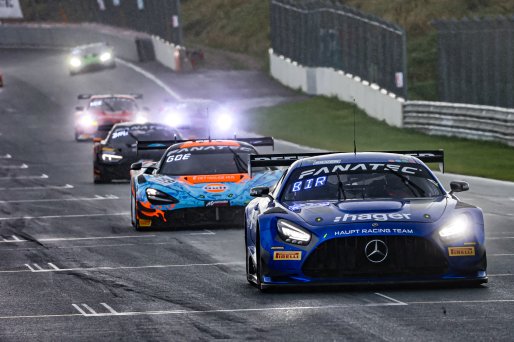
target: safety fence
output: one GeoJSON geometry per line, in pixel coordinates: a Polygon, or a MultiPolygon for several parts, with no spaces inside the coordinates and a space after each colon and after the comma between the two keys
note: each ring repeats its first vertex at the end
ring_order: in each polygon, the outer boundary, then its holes
{"type": "Polygon", "coordinates": [[[438,57],[439,77],[438,84],[441,101],[450,102],[467,103],[506,107],[514,107],[514,17],[498,17],[486,19],[474,19],[439,21],[433,23],[438,32],[438,57]]]}
{"type": "Polygon", "coordinates": [[[403,29],[377,17],[366,14],[344,5],[321,0],[271,0],[270,17],[272,50],[278,55],[284,56],[308,67],[329,67],[355,75],[371,83],[377,84],[382,88],[406,98],[407,93],[406,76],[406,35],[403,29]]]}
{"type": "Polygon", "coordinates": [[[175,0],[19,0],[25,21],[40,22],[81,23],[87,22],[115,26],[155,35],[175,44],[181,44],[182,38],[179,14],[180,10],[180,0],[175,0]]]}
{"type": "Polygon", "coordinates": [[[487,140],[498,141],[514,147],[514,109],[509,109],[497,107],[437,102],[410,101],[404,104],[403,113],[403,127],[415,129],[428,134],[452,136],[478,140],[487,140]]]}

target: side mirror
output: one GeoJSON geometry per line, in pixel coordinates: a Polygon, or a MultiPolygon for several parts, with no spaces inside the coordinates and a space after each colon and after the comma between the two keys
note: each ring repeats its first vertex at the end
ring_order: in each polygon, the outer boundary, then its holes
{"type": "Polygon", "coordinates": [[[138,171],[142,169],[142,167],[143,163],[141,162],[136,162],[132,164],[131,163],[130,169],[134,171],[138,171]]]}
{"type": "Polygon", "coordinates": [[[76,106],[75,109],[77,111],[84,111],[84,107],[82,106],[76,106]]]}
{"type": "Polygon", "coordinates": [[[255,197],[262,197],[269,196],[270,188],[268,187],[255,187],[250,190],[250,196],[255,197]]]}
{"type": "Polygon", "coordinates": [[[467,182],[463,181],[452,181],[450,184],[451,191],[450,194],[454,193],[455,192],[459,192],[468,191],[469,189],[469,185],[467,182]]]}
{"type": "Polygon", "coordinates": [[[100,143],[102,140],[102,138],[96,137],[94,139],[93,137],[93,142],[96,143],[100,143]]]}

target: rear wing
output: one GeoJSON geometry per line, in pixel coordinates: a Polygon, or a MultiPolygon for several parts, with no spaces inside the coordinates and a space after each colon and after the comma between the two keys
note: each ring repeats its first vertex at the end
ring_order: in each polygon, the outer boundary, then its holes
{"type": "MultiPolygon", "coordinates": [[[[266,167],[289,166],[295,162],[295,161],[307,158],[336,153],[343,153],[341,152],[321,152],[317,153],[303,153],[281,154],[274,154],[252,155],[249,156],[249,165],[248,169],[251,177],[252,175],[252,168],[261,167],[266,167]]],[[[444,173],[444,150],[420,150],[418,151],[382,151],[379,153],[391,153],[412,156],[417,158],[425,163],[439,163],[440,170],[444,173]]]]}
{"type": "Polygon", "coordinates": [[[219,139],[174,139],[170,140],[150,141],[137,141],[136,147],[138,151],[147,150],[161,150],[166,149],[172,145],[179,143],[192,142],[205,142],[222,140],[225,141],[229,141],[244,142],[249,144],[253,146],[271,146],[274,150],[274,141],[273,137],[257,137],[253,138],[241,138],[219,139]]]}
{"type": "Polygon", "coordinates": [[[143,98],[143,94],[139,94],[133,93],[135,94],[80,94],[76,97],[80,100],[85,100],[89,99],[94,96],[109,96],[113,97],[120,96],[129,96],[134,98],[135,99],[141,99],[143,98]]]}

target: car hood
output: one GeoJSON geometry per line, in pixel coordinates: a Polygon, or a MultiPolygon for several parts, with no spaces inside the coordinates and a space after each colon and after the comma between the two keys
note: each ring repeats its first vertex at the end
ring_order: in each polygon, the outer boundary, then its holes
{"type": "Polygon", "coordinates": [[[426,223],[438,221],[444,213],[448,204],[445,196],[428,199],[397,200],[353,201],[342,202],[338,204],[334,202],[296,202],[290,203],[286,206],[294,212],[309,225],[316,226],[324,226],[332,224],[347,224],[369,222],[421,222],[426,223]]]}

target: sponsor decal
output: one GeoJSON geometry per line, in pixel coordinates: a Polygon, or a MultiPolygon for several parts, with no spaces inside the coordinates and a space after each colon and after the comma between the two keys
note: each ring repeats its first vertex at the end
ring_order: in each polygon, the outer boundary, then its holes
{"type": "Polygon", "coordinates": [[[475,247],[448,247],[448,250],[449,256],[453,257],[466,256],[475,256],[475,247]]]}
{"type": "Polygon", "coordinates": [[[118,131],[113,133],[112,138],[115,139],[116,139],[120,137],[128,136],[129,134],[128,130],[124,130],[122,131],[118,131]]]}
{"type": "Polygon", "coordinates": [[[171,184],[175,183],[176,181],[176,180],[167,176],[163,176],[161,177],[155,177],[153,180],[154,183],[160,184],[165,186],[171,184]]]}
{"type": "Polygon", "coordinates": [[[220,183],[210,183],[212,184],[208,184],[203,187],[203,190],[210,193],[218,193],[225,192],[228,188],[229,187],[224,184],[220,183]]]}
{"type": "Polygon", "coordinates": [[[368,229],[364,228],[365,229],[351,229],[335,231],[333,236],[338,237],[351,235],[358,234],[370,235],[381,234],[401,234],[410,235],[414,234],[414,230],[407,228],[372,228],[368,229]]]}
{"type": "Polygon", "coordinates": [[[152,223],[152,221],[147,219],[141,219],[137,220],[139,221],[139,226],[144,227],[151,227],[152,223]]]}
{"type": "Polygon", "coordinates": [[[329,202],[311,203],[306,202],[304,203],[295,203],[294,205],[290,206],[289,205],[289,209],[293,211],[298,210],[305,208],[320,207],[329,206],[332,204],[329,202]]]}
{"type": "Polygon", "coordinates": [[[221,207],[230,206],[230,202],[227,200],[224,200],[220,201],[206,201],[205,204],[206,207],[221,207]]]}
{"type": "Polygon", "coordinates": [[[312,165],[318,165],[335,164],[340,164],[341,162],[341,160],[323,160],[319,161],[315,161],[312,165]]]}
{"type": "Polygon", "coordinates": [[[273,254],[273,260],[285,261],[292,260],[301,260],[302,252],[300,251],[275,251],[273,254]]]}
{"type": "Polygon", "coordinates": [[[334,223],[346,222],[351,221],[351,222],[358,221],[366,221],[371,220],[378,221],[401,220],[411,220],[411,214],[394,213],[390,214],[382,213],[370,213],[368,214],[346,214],[343,216],[338,216],[334,218],[334,223]]]}
{"type": "Polygon", "coordinates": [[[281,246],[272,246],[271,249],[274,250],[282,250],[285,248],[281,246]]]}
{"type": "Polygon", "coordinates": [[[185,153],[187,154],[182,154],[172,155],[168,156],[166,160],[167,163],[174,162],[182,161],[187,160],[191,157],[191,154],[189,153],[185,153]]]}
{"type": "Polygon", "coordinates": [[[318,168],[313,168],[302,171],[298,179],[301,180],[306,177],[312,176],[316,177],[317,176],[338,173],[347,173],[374,172],[372,171],[381,172],[385,170],[391,170],[395,172],[398,172],[409,175],[415,175],[419,173],[423,173],[423,169],[416,165],[410,166],[398,164],[380,163],[351,163],[349,164],[343,164],[331,166],[326,166],[318,168]]]}

